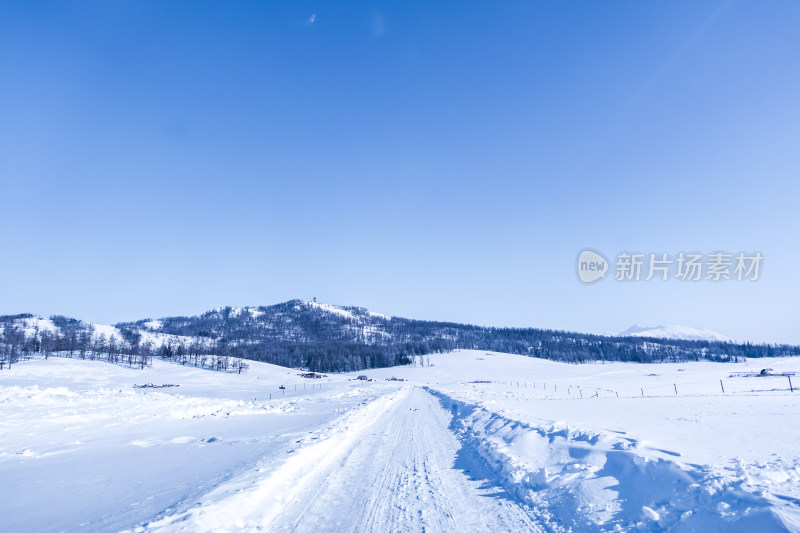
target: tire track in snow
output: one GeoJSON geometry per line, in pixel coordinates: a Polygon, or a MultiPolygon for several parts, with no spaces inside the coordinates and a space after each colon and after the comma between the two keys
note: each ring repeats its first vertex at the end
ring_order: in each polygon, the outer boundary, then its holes
{"type": "Polygon", "coordinates": [[[476,461],[464,456],[460,443],[448,428],[452,417],[431,395],[421,389],[410,389],[387,409],[375,423],[365,430],[357,443],[330,468],[320,472],[318,483],[285,509],[268,527],[273,531],[431,531],[534,531],[540,529],[527,510],[511,500],[499,486],[486,477],[476,461]]]}
{"type": "Polygon", "coordinates": [[[337,419],[329,425],[312,432],[312,436],[297,441],[307,443],[289,451],[288,458],[277,465],[273,462],[263,463],[249,471],[217,487],[185,511],[169,514],[145,525],[145,529],[159,531],[262,531],[284,507],[291,504],[309,485],[313,486],[319,471],[324,471],[354,445],[364,429],[374,423],[386,409],[402,395],[402,391],[395,391],[365,403],[337,419]]]}
{"type": "Polygon", "coordinates": [[[216,531],[241,530],[317,532],[418,531],[541,531],[540,527],[529,509],[510,497],[463,447],[449,428],[452,417],[433,396],[421,389],[407,388],[384,396],[343,417],[315,442],[297,449],[286,462],[268,472],[250,474],[218,488],[207,496],[206,501],[180,516],[167,517],[150,527],[166,531],[216,531]]]}

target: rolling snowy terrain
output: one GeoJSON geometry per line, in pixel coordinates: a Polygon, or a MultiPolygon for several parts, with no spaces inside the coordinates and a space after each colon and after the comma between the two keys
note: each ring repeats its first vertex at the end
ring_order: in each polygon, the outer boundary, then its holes
{"type": "Polygon", "coordinates": [[[788,376],[743,377],[733,374],[771,368],[771,374],[800,370],[800,359],[755,359],[733,365],[705,362],[670,364],[615,363],[574,365],[494,352],[461,350],[416,358],[414,365],[308,379],[287,368],[254,362],[244,374],[209,371],[155,360],[148,369],[66,358],[32,359],[0,372],[0,508],[4,530],[13,531],[571,531],[800,531],[800,424],[796,424],[800,392],[791,392],[788,376]],[[138,388],[145,384],[177,386],[138,388]]]}

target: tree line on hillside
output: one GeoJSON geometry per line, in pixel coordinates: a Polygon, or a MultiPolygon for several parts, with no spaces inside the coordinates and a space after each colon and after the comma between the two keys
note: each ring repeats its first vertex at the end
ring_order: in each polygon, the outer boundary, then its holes
{"type": "Polygon", "coordinates": [[[198,341],[182,343],[178,342],[155,343],[142,340],[142,334],[135,330],[120,330],[121,338],[96,331],[91,324],[87,324],[78,320],[56,315],[49,318],[58,329],[52,330],[20,325],[21,320],[34,318],[32,314],[0,316],[0,369],[8,368],[22,360],[27,360],[34,356],[48,357],[53,356],[103,361],[142,368],[151,366],[154,357],[181,364],[221,371],[243,372],[249,367],[242,358],[231,354],[225,345],[210,345],[198,341]]]}
{"type": "Polygon", "coordinates": [[[144,367],[155,357],[184,364],[218,370],[242,372],[246,367],[245,359],[320,372],[360,371],[364,369],[408,364],[417,356],[460,349],[471,349],[519,354],[570,363],[617,361],[648,363],[699,361],[736,362],[748,357],[800,356],[799,346],[605,336],[530,328],[493,328],[453,323],[382,317],[359,308],[340,308],[335,312],[296,300],[273,306],[245,309],[222,308],[194,317],[177,317],[116,324],[120,337],[98,334],[90,324],[60,316],[51,317],[56,331],[34,329],[23,326],[32,315],[0,316],[0,364],[6,365],[26,356],[56,354],[85,358],[101,358],[112,362],[144,367]],[[180,341],[155,343],[147,341],[153,331],[161,335],[180,336],[180,341]]]}
{"type": "MultiPolygon", "coordinates": [[[[799,346],[622,337],[615,337],[531,328],[493,328],[454,323],[383,317],[355,307],[339,308],[334,312],[297,300],[271,306],[246,309],[221,308],[193,317],[171,317],[158,320],[160,332],[217,339],[240,357],[287,366],[305,367],[315,371],[343,371],[406,364],[415,356],[463,348],[519,354],[572,363],[597,361],[660,362],[679,362],[703,360],[734,362],[747,357],[800,356],[799,346]]],[[[149,320],[117,325],[121,327],[143,327],[149,320]]]]}

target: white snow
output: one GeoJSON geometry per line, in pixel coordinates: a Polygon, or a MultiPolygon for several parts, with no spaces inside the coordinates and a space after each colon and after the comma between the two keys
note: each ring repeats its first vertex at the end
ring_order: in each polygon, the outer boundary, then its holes
{"type": "Polygon", "coordinates": [[[751,359],[744,363],[614,364],[571,365],[506,354],[466,350],[422,358],[432,365],[376,369],[312,380],[299,377],[294,370],[254,362],[246,374],[218,373],[156,361],[151,369],[140,370],[112,364],[50,357],[23,362],[0,372],[0,512],[8,531],[114,530],[199,531],[616,531],[800,531],[800,426],[797,422],[800,391],[790,392],[788,377],[729,377],[736,371],[800,371],[800,359],[751,359]],[[181,385],[168,388],[132,388],[145,383],[181,385]],[[353,379],[359,373],[374,379],[366,382],[353,379]],[[407,381],[386,381],[392,375],[407,381]]]}
{"type": "Polygon", "coordinates": [[[673,325],[661,325],[653,327],[643,327],[634,325],[626,330],[619,333],[618,336],[626,336],[647,337],[678,340],[701,340],[710,341],[731,342],[732,339],[721,334],[708,329],[697,329],[685,326],[673,325]]]}
{"type": "Polygon", "coordinates": [[[112,337],[116,341],[122,341],[123,338],[120,332],[116,327],[109,325],[98,324],[92,323],[91,325],[94,330],[93,338],[96,340],[98,338],[102,335],[108,340],[112,339],[112,337]]]}
{"type": "MultiPolygon", "coordinates": [[[[149,329],[139,329],[141,345],[148,343],[157,348],[169,344],[176,346],[180,344],[187,346],[199,341],[201,343],[208,346],[213,345],[214,341],[208,338],[183,336],[163,333],[152,330],[161,328],[162,323],[159,321],[150,321],[144,325],[149,329]]],[[[122,342],[124,338],[119,329],[114,326],[92,323],[91,325],[94,329],[94,334],[93,336],[95,340],[103,335],[108,339],[114,338],[118,342],[122,342]]]]}
{"type": "Polygon", "coordinates": [[[174,346],[181,345],[187,346],[197,342],[207,346],[213,346],[216,342],[210,338],[184,336],[155,332],[144,330],[139,330],[141,334],[140,343],[150,343],[157,348],[169,344],[174,346]]]}
{"type": "MultiPolygon", "coordinates": [[[[198,342],[208,346],[214,345],[214,340],[209,338],[184,336],[155,332],[164,325],[161,321],[148,321],[144,325],[146,329],[139,329],[142,344],[148,343],[157,348],[167,344],[175,346],[181,344],[185,346],[198,342]]],[[[38,332],[47,331],[53,333],[60,330],[50,319],[35,317],[22,319],[15,321],[24,331],[26,336],[31,337],[38,332]]],[[[116,326],[94,323],[85,323],[93,328],[93,340],[98,340],[102,335],[107,340],[113,339],[119,343],[124,342],[124,338],[120,330],[116,326]]]]}
{"type": "Polygon", "coordinates": [[[465,466],[482,471],[475,462],[451,465],[460,448],[456,437],[447,431],[447,414],[430,395],[419,389],[406,387],[386,394],[341,418],[279,465],[269,468],[265,465],[247,475],[220,486],[198,505],[150,524],[157,531],[193,531],[224,530],[230,523],[247,530],[336,531],[486,531],[539,530],[536,519],[525,509],[503,498],[500,486],[483,486],[477,478],[463,475],[462,470],[465,466]]]}
{"type": "MultiPolygon", "coordinates": [[[[334,314],[350,319],[356,319],[356,316],[353,312],[334,305],[326,304],[314,301],[304,302],[307,305],[313,308],[322,310],[334,314]]],[[[387,316],[387,315],[371,311],[364,309],[363,311],[369,316],[385,320],[391,320],[391,317],[387,316]]]]}
{"type": "Polygon", "coordinates": [[[355,315],[351,312],[345,309],[335,306],[312,301],[313,302],[304,302],[309,306],[318,309],[350,319],[354,319],[355,315]]]}
{"type": "Polygon", "coordinates": [[[54,332],[58,330],[57,326],[52,321],[52,320],[39,317],[21,319],[17,322],[21,324],[26,336],[34,335],[36,331],[43,332],[43,331],[54,332]]]}
{"type": "Polygon", "coordinates": [[[153,368],[142,371],[112,364],[51,357],[21,363],[0,373],[0,508],[3,531],[60,531],[66,529],[118,530],[147,521],[178,503],[199,497],[235,474],[249,471],[257,462],[269,457],[280,458],[306,433],[383,392],[348,381],[344,375],[321,380],[308,380],[297,376],[297,371],[253,362],[250,371],[242,375],[217,373],[155,361],[153,368]],[[133,384],[180,384],[178,388],[136,389],[133,384]],[[356,396],[334,394],[359,389],[356,396]]]}

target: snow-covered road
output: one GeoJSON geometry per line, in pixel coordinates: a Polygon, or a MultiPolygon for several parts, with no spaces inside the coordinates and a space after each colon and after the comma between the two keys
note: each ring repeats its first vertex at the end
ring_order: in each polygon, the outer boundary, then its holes
{"type": "Polygon", "coordinates": [[[225,530],[229,528],[259,529],[273,531],[541,531],[531,512],[508,495],[461,444],[449,427],[453,418],[430,393],[418,387],[407,387],[388,394],[345,416],[337,423],[320,431],[295,450],[287,461],[273,468],[261,467],[255,479],[253,474],[233,480],[182,514],[170,516],[149,526],[166,531],[225,530]]]}
{"type": "Polygon", "coordinates": [[[430,394],[419,388],[402,391],[370,425],[362,428],[360,438],[341,452],[337,459],[317,472],[314,483],[296,495],[296,499],[279,514],[271,525],[271,530],[316,531],[534,531],[539,529],[529,514],[496,485],[448,429],[451,417],[430,394]]]}

